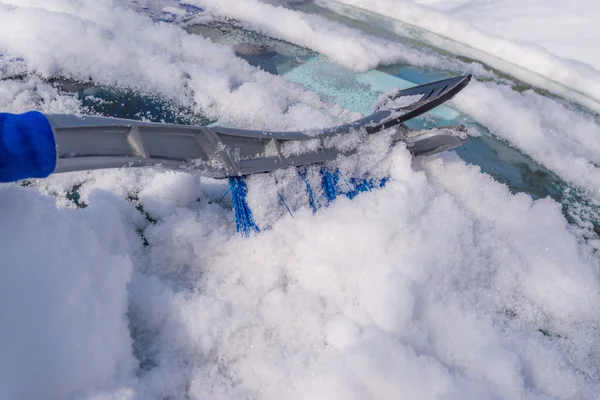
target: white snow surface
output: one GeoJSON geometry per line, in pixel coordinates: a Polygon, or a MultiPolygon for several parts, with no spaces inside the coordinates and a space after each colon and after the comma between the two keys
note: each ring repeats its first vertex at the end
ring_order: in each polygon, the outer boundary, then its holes
{"type": "Polygon", "coordinates": [[[600,68],[594,39],[600,36],[600,29],[595,22],[600,12],[600,6],[595,2],[588,0],[576,0],[569,2],[554,0],[502,0],[498,1],[472,0],[316,0],[319,4],[336,9],[342,4],[373,12],[393,20],[397,20],[425,31],[417,34],[403,26],[394,26],[393,30],[408,36],[413,36],[452,52],[480,61],[529,83],[581,103],[600,113],[600,68]]]}
{"type": "MultiPolygon", "coordinates": [[[[313,215],[307,204],[307,194],[293,170],[251,178],[248,197],[259,223],[272,228],[248,239],[235,234],[232,212],[216,202],[227,191],[222,183],[185,173],[151,168],[65,174],[31,182],[34,188],[0,185],[0,326],[0,398],[91,399],[318,398],[335,399],[552,399],[594,398],[600,390],[600,315],[599,244],[568,225],[557,202],[510,193],[508,188],[450,153],[414,161],[402,146],[389,149],[389,136],[371,137],[357,156],[362,162],[340,161],[343,172],[366,168],[391,177],[387,186],[351,200],[342,198],[313,215]],[[77,184],[84,209],[76,209],[66,195],[77,184]],[[292,218],[277,200],[279,189],[295,212],[292,218]]],[[[0,0],[0,78],[35,72],[22,81],[0,80],[0,110],[82,113],[78,100],[57,90],[40,78],[62,76],[155,93],[231,125],[270,129],[295,129],[329,125],[354,118],[354,114],[321,100],[317,94],[251,67],[228,48],[122,7],[118,1],[37,0],[0,0]]],[[[529,92],[519,93],[504,84],[475,82],[454,104],[566,179],[595,194],[600,188],[600,136],[595,118],[560,101],[529,92]]],[[[306,38],[334,60],[341,44],[349,49],[336,61],[360,69],[399,59],[384,55],[393,43],[317,20],[306,38]],[[359,49],[374,48],[366,62],[359,49]],[[361,40],[342,40],[348,34],[361,40]]],[[[256,1],[232,1],[230,9],[252,26],[265,5],[256,1]]],[[[268,27],[293,42],[299,36],[297,24],[268,27]]],[[[272,21],[315,21],[312,16],[286,10],[272,21]]],[[[225,10],[218,1],[202,0],[204,6],[225,10]]],[[[153,1],[160,11],[177,3],[153,1]]],[[[446,68],[449,60],[439,57],[439,65],[446,68]]],[[[167,14],[182,15],[169,7],[167,14]]]]}
{"type": "Polygon", "coordinates": [[[81,212],[57,208],[53,199],[33,189],[5,187],[0,190],[0,217],[3,227],[0,231],[0,246],[2,254],[0,293],[0,322],[3,327],[0,337],[0,397],[4,399],[28,399],[41,398],[64,399],[86,394],[100,388],[120,388],[114,383],[131,377],[137,365],[133,356],[126,315],[128,292],[127,287],[133,268],[131,243],[138,241],[134,231],[127,225],[120,210],[124,201],[107,192],[96,192],[94,206],[81,212]]]}
{"type": "Polygon", "coordinates": [[[226,2],[218,0],[181,0],[180,3],[205,8],[213,15],[237,20],[254,30],[267,35],[294,43],[326,55],[335,61],[349,68],[359,71],[365,71],[382,65],[406,62],[414,65],[433,66],[441,65],[450,69],[474,70],[481,73],[482,69],[477,66],[446,62],[439,57],[435,57],[406,45],[371,36],[316,15],[302,13],[285,8],[280,5],[281,1],[275,0],[271,4],[256,0],[230,0],[226,2]]]}
{"type": "Polygon", "coordinates": [[[415,3],[430,7],[454,19],[465,22],[486,33],[523,43],[529,43],[543,48],[562,58],[573,60],[588,64],[600,71],[600,55],[597,50],[597,42],[600,32],[597,22],[600,18],[600,4],[594,1],[584,0],[561,1],[557,0],[503,0],[491,2],[483,0],[414,0],[415,3]]]}

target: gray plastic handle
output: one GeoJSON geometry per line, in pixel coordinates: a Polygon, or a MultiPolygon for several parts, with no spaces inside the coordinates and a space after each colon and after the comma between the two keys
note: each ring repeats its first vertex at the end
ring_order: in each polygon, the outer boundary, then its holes
{"type": "Polygon", "coordinates": [[[64,115],[46,115],[54,132],[58,153],[58,163],[55,172],[63,172],[131,166],[162,165],[172,168],[202,170],[205,175],[220,178],[231,176],[240,176],[288,167],[319,163],[335,159],[340,154],[349,154],[355,151],[328,145],[327,139],[365,129],[367,133],[373,133],[398,125],[403,133],[402,138],[415,155],[430,154],[456,147],[464,142],[467,136],[450,128],[442,130],[435,134],[409,134],[409,129],[402,123],[447,101],[467,85],[471,77],[468,75],[427,84],[396,92],[389,100],[394,100],[403,96],[421,96],[419,100],[405,107],[378,110],[373,114],[352,123],[325,129],[303,132],[279,132],[257,131],[218,127],[190,126],[143,122],[116,118],[64,115]]]}

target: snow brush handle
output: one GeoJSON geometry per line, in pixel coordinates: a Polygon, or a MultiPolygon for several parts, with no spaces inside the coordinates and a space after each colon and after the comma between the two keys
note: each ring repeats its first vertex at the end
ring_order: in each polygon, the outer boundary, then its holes
{"type": "Polygon", "coordinates": [[[0,113],[0,182],[12,182],[23,179],[32,178],[44,178],[50,175],[55,169],[57,165],[57,153],[54,133],[49,121],[41,112],[31,111],[23,114],[0,113]]]}
{"type": "Polygon", "coordinates": [[[0,182],[8,182],[29,178],[43,178],[53,173],[136,166],[160,165],[167,168],[200,171],[206,176],[222,178],[268,172],[278,169],[334,161],[339,155],[350,155],[356,153],[358,144],[339,146],[339,136],[361,133],[370,135],[395,126],[394,141],[403,140],[414,156],[433,154],[460,146],[467,139],[462,128],[445,128],[432,132],[414,132],[403,123],[422,114],[450,99],[467,86],[472,76],[464,75],[393,92],[375,112],[354,122],[333,127],[303,131],[281,132],[239,129],[214,126],[193,126],[156,123],[106,117],[51,114],[45,115],[34,111],[19,115],[0,113],[0,182]],[[408,105],[404,104],[408,97],[412,98],[408,105]]]}

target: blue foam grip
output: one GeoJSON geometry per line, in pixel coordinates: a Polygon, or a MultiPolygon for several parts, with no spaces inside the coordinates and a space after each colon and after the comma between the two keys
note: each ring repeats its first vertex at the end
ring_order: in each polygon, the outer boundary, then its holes
{"type": "Polygon", "coordinates": [[[0,113],[0,182],[11,182],[28,178],[45,178],[55,170],[57,161],[56,145],[53,131],[49,122],[41,112],[31,111],[20,115],[4,113],[0,113]]]}

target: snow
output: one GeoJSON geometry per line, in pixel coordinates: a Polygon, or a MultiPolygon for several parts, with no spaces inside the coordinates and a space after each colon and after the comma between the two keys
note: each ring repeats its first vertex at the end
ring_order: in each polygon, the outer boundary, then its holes
{"type": "MultiPolygon", "coordinates": [[[[390,156],[390,186],[350,201],[343,199],[313,216],[308,208],[277,220],[272,229],[249,239],[230,234],[231,215],[213,204],[190,201],[204,190],[190,184],[188,174],[148,171],[108,172],[86,176],[84,187],[109,187],[107,183],[139,188],[150,215],[159,222],[143,230],[150,247],[130,285],[129,317],[142,333],[137,338],[143,345],[139,360],[159,364],[130,389],[141,399],[186,392],[190,398],[264,397],[391,398],[400,392],[424,399],[442,395],[458,398],[521,398],[533,388],[539,395],[559,398],[588,397],[597,391],[597,383],[567,366],[573,363],[595,377],[595,330],[598,296],[597,257],[570,232],[557,204],[550,200],[533,201],[526,195],[515,196],[488,176],[450,156],[423,161],[414,171],[407,151],[397,148],[390,156]],[[154,208],[151,201],[160,201],[169,207],[154,208]]],[[[263,203],[272,197],[263,192],[263,203]]],[[[96,201],[85,198],[92,208],[96,201]]]]}
{"type": "MultiPolygon", "coordinates": [[[[367,21],[372,24],[378,24],[404,36],[411,37],[469,58],[478,60],[534,86],[539,87],[584,105],[596,112],[600,112],[600,70],[595,63],[591,65],[585,63],[589,58],[579,58],[575,61],[562,58],[542,45],[546,42],[532,33],[521,39],[518,32],[525,28],[529,32],[537,32],[545,38],[555,34],[558,29],[552,18],[565,17],[561,10],[567,7],[585,22],[598,12],[598,5],[586,0],[574,1],[579,6],[571,7],[568,1],[557,7],[552,7],[559,1],[545,1],[529,0],[525,3],[515,0],[503,0],[499,3],[482,0],[465,2],[454,1],[429,4],[464,4],[462,8],[458,7],[458,17],[441,5],[439,10],[418,4],[428,0],[317,0],[318,4],[367,21]],[[526,17],[506,23],[507,13],[520,13],[526,17]],[[541,27],[533,24],[526,28],[527,17],[545,21],[541,27]],[[355,10],[367,10],[384,17],[383,21],[370,15],[361,15],[355,10]],[[514,37],[508,34],[512,29],[514,37]],[[460,9],[464,10],[461,18],[460,9]],[[508,40],[512,37],[519,40],[508,40]],[[343,5],[354,7],[349,9],[343,5]]],[[[581,42],[575,28],[572,32],[562,32],[568,46],[579,54],[591,52],[595,54],[594,45],[589,42],[581,42]]],[[[592,23],[587,25],[591,36],[598,35],[598,26],[592,23]]]]}
{"type": "Polygon", "coordinates": [[[126,202],[107,192],[94,194],[94,206],[81,212],[57,208],[53,199],[33,189],[7,187],[0,189],[0,217],[3,223],[0,233],[0,246],[2,254],[2,277],[0,285],[0,322],[4,328],[0,334],[0,397],[8,399],[23,398],[73,398],[101,388],[116,388],[113,382],[130,378],[136,366],[126,317],[128,292],[127,287],[133,268],[132,254],[139,245],[135,234],[125,223],[120,209],[130,207],[126,202]]]}
{"type": "Polygon", "coordinates": [[[209,118],[221,118],[224,122],[277,129],[287,129],[331,124],[335,119],[325,114],[325,106],[316,95],[293,85],[286,84],[280,79],[272,79],[267,73],[250,67],[245,61],[235,57],[231,49],[198,36],[189,35],[177,27],[165,24],[156,24],[132,11],[123,9],[115,2],[102,2],[89,7],[74,7],[71,0],[59,0],[46,7],[44,1],[32,0],[18,3],[29,7],[11,7],[6,2],[0,3],[0,15],[7,20],[0,27],[0,46],[13,57],[26,59],[28,68],[44,77],[60,76],[86,82],[92,75],[99,84],[118,85],[147,93],[158,93],[183,105],[197,104],[209,118]],[[250,104],[245,99],[250,95],[257,99],[250,104]],[[225,109],[232,113],[227,116],[222,114],[225,109]],[[268,113],[262,112],[258,107],[265,109],[268,113]]]}
{"type": "Polygon", "coordinates": [[[183,0],[181,4],[195,5],[206,9],[218,16],[237,19],[243,22],[259,32],[297,44],[327,55],[341,64],[353,69],[366,71],[379,65],[392,64],[400,61],[413,63],[419,65],[430,65],[439,63],[439,60],[433,60],[427,55],[415,49],[385,40],[367,36],[358,31],[330,21],[315,15],[300,13],[256,0],[233,0],[226,2],[215,0],[183,0]]]}
{"type": "Polygon", "coordinates": [[[386,109],[388,110],[404,108],[409,106],[412,104],[417,102],[423,98],[423,95],[401,96],[397,96],[400,91],[399,89],[392,90],[394,91],[384,93],[378,100],[374,107],[377,110],[382,109],[386,109]]]}
{"type": "Polygon", "coordinates": [[[587,115],[572,107],[560,103],[531,91],[519,93],[503,85],[488,83],[473,82],[470,86],[468,95],[459,95],[455,101],[456,107],[491,129],[495,134],[508,140],[536,160],[568,181],[589,189],[594,193],[600,193],[600,125],[594,115],[587,115]],[[482,103],[493,104],[493,107],[481,107],[482,103]],[[510,116],[506,118],[498,118],[498,114],[510,116]]]}
{"type": "Polygon", "coordinates": [[[529,43],[541,47],[562,58],[573,60],[588,64],[600,71],[600,56],[596,50],[596,45],[598,34],[598,27],[596,22],[600,17],[600,6],[595,2],[587,0],[576,0],[567,2],[554,0],[530,0],[525,2],[517,0],[503,0],[494,2],[459,0],[414,0],[415,3],[425,5],[453,18],[470,24],[476,28],[489,34],[524,43],[529,43]]]}
{"type": "MultiPolygon", "coordinates": [[[[247,239],[236,234],[223,182],[159,168],[113,170],[54,175],[48,179],[0,186],[0,298],[0,398],[92,399],[237,398],[340,398],[499,399],[594,398],[600,389],[598,326],[600,319],[599,243],[567,223],[557,202],[511,193],[506,186],[450,153],[414,161],[402,145],[390,148],[390,135],[371,136],[353,157],[338,161],[344,175],[368,171],[391,178],[385,187],[349,200],[343,197],[313,215],[305,186],[294,169],[250,177],[248,198],[260,226],[271,228],[247,239]],[[67,198],[73,186],[78,186],[80,210],[67,198]],[[281,205],[278,193],[286,199],[293,216],[281,205]]],[[[0,110],[85,113],[78,99],[59,91],[42,78],[59,76],[154,93],[229,125],[262,129],[298,129],[328,126],[355,118],[357,113],[326,102],[314,92],[250,66],[226,46],[186,33],[178,25],[157,21],[163,13],[186,19],[177,1],[148,1],[153,20],[112,0],[83,3],[75,0],[0,0],[0,110]],[[23,80],[3,79],[29,73],[23,80]]],[[[253,29],[313,48],[341,64],[359,70],[399,61],[476,73],[479,77],[453,105],[568,181],[599,198],[600,134],[596,117],[572,104],[531,91],[520,92],[485,71],[480,66],[366,34],[328,20],[258,2],[193,0],[214,17],[237,18],[253,29]]],[[[577,83],[591,78],[567,60],[559,63],[577,83]]],[[[313,182],[318,172],[311,168],[306,179],[313,182]]]]}

